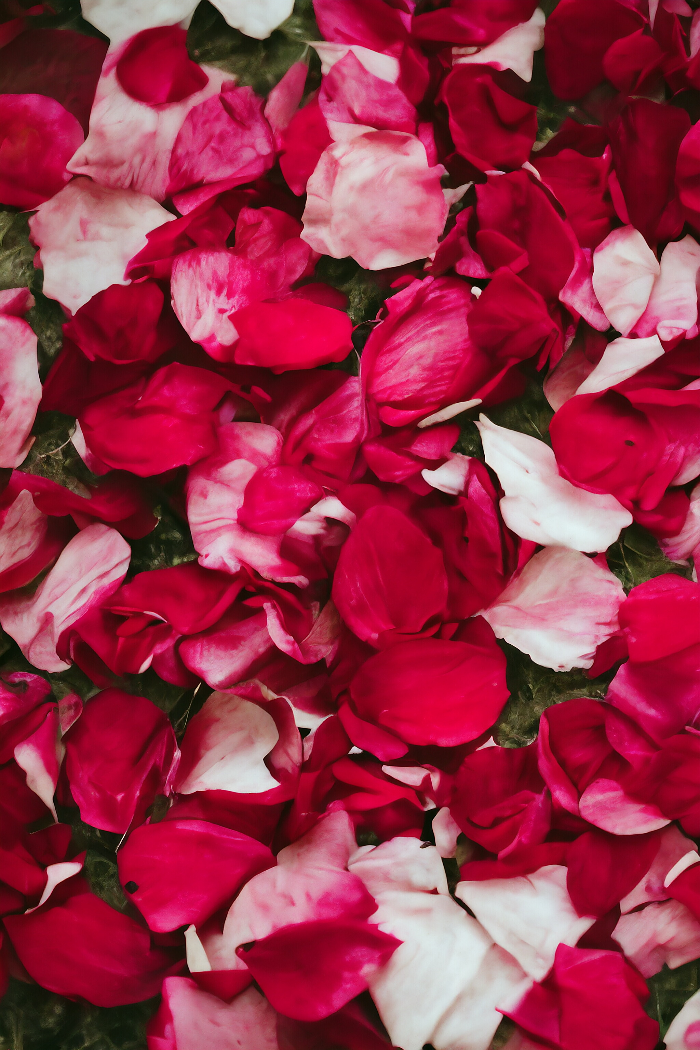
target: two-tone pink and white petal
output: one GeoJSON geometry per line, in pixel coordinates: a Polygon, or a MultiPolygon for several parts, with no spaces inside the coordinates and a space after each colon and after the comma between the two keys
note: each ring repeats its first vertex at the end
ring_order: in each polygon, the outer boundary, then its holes
{"type": "Polygon", "coordinates": [[[472,64],[492,66],[499,70],[512,69],[524,82],[530,82],[532,78],[534,52],[544,47],[544,36],[545,16],[543,10],[537,7],[529,20],[512,27],[490,44],[478,50],[472,47],[453,47],[453,65],[472,64]]]}
{"type": "Polygon", "coordinates": [[[418,839],[399,837],[373,847],[361,847],[350,861],[349,870],[359,876],[379,906],[370,921],[402,941],[387,964],[370,980],[370,992],[393,1044],[408,1050],[420,1050],[428,1042],[438,1050],[487,1050],[502,1016],[496,1007],[516,990],[522,995],[531,983],[514,957],[497,945],[482,925],[450,899],[441,858],[435,847],[424,847],[418,839]]]}
{"type": "Polygon", "coordinates": [[[337,259],[351,256],[363,267],[373,270],[400,265],[427,257],[435,251],[447,217],[448,206],[439,181],[444,171],[442,165],[430,166],[423,143],[414,135],[398,131],[379,131],[357,126],[345,137],[326,148],[307,184],[307,203],[302,219],[304,226],[302,237],[314,250],[337,259]]]}
{"type": "Polygon", "coordinates": [[[583,554],[565,547],[549,546],[535,554],[496,600],[482,615],[490,624],[495,634],[528,655],[538,664],[560,671],[592,666],[597,647],[619,629],[618,610],[625,597],[621,583],[608,569],[583,554]]]}
{"type": "Polygon", "coordinates": [[[182,755],[175,786],[177,791],[183,794],[209,790],[221,790],[239,793],[260,793],[278,787],[278,783],[269,772],[264,761],[279,740],[279,733],[272,716],[256,704],[229,693],[215,692],[209,697],[201,710],[192,718],[182,745],[182,755]]]}
{"type": "Polygon", "coordinates": [[[545,977],[553,964],[557,946],[561,943],[575,946],[578,940],[596,922],[593,916],[579,916],[566,889],[567,869],[561,865],[547,865],[529,875],[472,882],[460,882],[455,891],[456,896],[468,906],[482,925],[500,946],[513,955],[529,976],[538,981],[545,977]]]}
{"type": "Polygon", "coordinates": [[[219,430],[219,450],[190,468],[187,481],[187,513],[194,544],[200,555],[199,561],[204,567],[235,573],[245,564],[266,578],[305,586],[308,582],[295,565],[280,555],[283,533],[265,534],[252,531],[238,523],[238,516],[243,506],[246,486],[259,470],[276,464],[279,460],[283,442],[281,434],[273,427],[261,423],[233,422],[221,426],[219,430]]]}
{"type": "Polygon", "coordinates": [[[367,916],[373,909],[373,902],[359,877],[347,870],[348,861],[356,847],[352,822],[345,810],[326,814],[306,835],[278,852],[276,866],[258,874],[244,886],[230,908],[220,938],[207,938],[206,953],[214,968],[246,970],[246,965],[235,952],[239,946],[264,937],[284,927],[304,922],[331,920],[353,913],[367,916]]]}
{"type": "Polygon", "coordinates": [[[180,101],[153,106],[131,97],[120,84],[117,74],[117,65],[129,43],[125,41],[108,52],[97,87],[91,112],[88,136],[68,163],[68,170],[74,174],[88,176],[98,184],[116,189],[128,189],[147,195],[159,202],[167,196],[170,157],[179,131],[188,112],[205,100],[219,93],[222,83],[232,80],[230,75],[213,67],[200,66],[208,79],[207,85],[180,101]]]}
{"type": "Polygon", "coordinates": [[[170,976],[163,982],[161,1007],[148,1026],[148,1044],[151,1050],[256,1050],[280,1050],[277,1034],[277,1013],[260,992],[250,987],[241,992],[229,1003],[199,987],[190,977],[170,976]]]}
{"type": "Polygon", "coordinates": [[[499,427],[482,414],[477,425],[480,431],[486,462],[497,474],[505,495],[499,503],[505,524],[520,537],[544,545],[559,545],[586,552],[604,551],[617,539],[621,529],[632,523],[632,516],[613,495],[596,494],[577,487],[560,476],[554,452],[545,442],[525,434],[499,427]]]}
{"type": "Polygon", "coordinates": [[[645,312],[635,326],[635,333],[642,337],[657,333],[662,340],[669,341],[679,337],[697,334],[698,304],[697,282],[700,271],[700,246],[690,234],[678,241],[669,243],[663,251],[660,262],[660,273],[654,284],[645,312]]]}
{"type": "Polygon", "coordinates": [[[629,335],[646,309],[654,284],[660,272],[659,262],[641,233],[632,226],[624,226],[612,231],[595,250],[593,258],[593,273],[592,282],[595,295],[611,325],[624,336],[629,335]]]}
{"type": "Polygon", "coordinates": [[[665,966],[674,969],[700,957],[700,922],[686,906],[678,901],[674,899],[650,903],[640,910],[621,916],[611,937],[620,945],[627,959],[632,962],[644,977],[648,978],[659,972],[665,966]]]}
{"type": "MultiPolygon", "coordinates": [[[[38,373],[37,352],[37,337],[29,325],[22,317],[3,311],[0,299],[0,468],[15,468],[25,459],[33,440],[30,435],[42,393],[42,388],[38,373]]],[[[0,295],[7,296],[7,292],[0,295]]]]}
{"type": "Polygon", "coordinates": [[[56,563],[34,593],[28,594],[23,590],[8,593],[0,598],[0,625],[17,642],[26,658],[39,669],[50,671],[66,670],[70,665],[58,656],[56,648],[62,633],[91,608],[115,592],[126,574],[132,550],[118,531],[96,522],[78,533],[66,546],[56,563]]]}

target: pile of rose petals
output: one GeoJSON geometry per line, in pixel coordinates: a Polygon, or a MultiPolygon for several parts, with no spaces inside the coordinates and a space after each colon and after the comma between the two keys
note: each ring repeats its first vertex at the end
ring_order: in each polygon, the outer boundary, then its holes
{"type": "MultiPolygon", "coordinates": [[[[5,636],[0,687],[0,891],[2,988],[13,978],[103,1008],[161,998],[147,1030],[149,1050],[489,1050],[654,1050],[664,1032],[646,1009],[649,978],[700,958],[700,593],[693,567],[700,542],[700,12],[684,0],[561,0],[544,11],[528,0],[314,0],[316,28],[266,98],[219,64],[199,64],[187,46],[194,1],[82,0],[82,31],[50,25],[51,5],[13,9],[0,26],[0,220],[28,226],[37,273],[0,292],[0,623],[5,636]],[[548,676],[549,698],[525,700],[536,731],[514,740],[504,730],[523,668],[548,676]],[[95,891],[83,846],[87,827],[110,860],[121,888],[109,901],[95,891]],[[60,449],[40,444],[55,418],[70,428],[60,449]],[[63,341],[49,352],[40,322],[48,310],[63,341]]],[[[292,0],[215,0],[210,15],[247,46],[283,33],[292,0]]],[[[686,1003],[665,1035],[668,1050],[700,1048],[700,992],[686,1003]]]]}

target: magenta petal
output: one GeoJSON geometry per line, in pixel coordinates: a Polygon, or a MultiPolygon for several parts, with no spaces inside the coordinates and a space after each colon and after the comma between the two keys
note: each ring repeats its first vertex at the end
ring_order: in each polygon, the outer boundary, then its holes
{"type": "Polygon", "coordinates": [[[329,1016],[367,988],[367,981],[391,956],[401,942],[362,920],[335,920],[298,923],[278,930],[248,947],[238,948],[238,955],[248,966],[273,1006],[281,1013],[299,1020],[314,1021],[329,1016]]]}
{"type": "Polygon", "coordinates": [[[200,820],[165,820],[157,824],[145,825],[135,830],[118,853],[120,879],[130,897],[155,932],[167,932],[187,924],[199,925],[230,900],[244,881],[275,863],[270,850],[259,842],[235,831],[200,820]]]}
{"type": "Polygon", "coordinates": [[[122,834],[126,832],[134,819],[143,820],[146,809],[153,801],[158,792],[164,792],[177,752],[174,733],[166,716],[148,699],[126,693],[118,689],[106,689],[86,704],[84,712],[66,736],[66,770],[74,799],[80,808],[82,820],[95,827],[122,834]]]}
{"type": "Polygon", "coordinates": [[[404,514],[390,506],[378,505],[369,510],[361,519],[342,548],[333,584],[333,600],[346,623],[361,639],[376,645],[384,632],[394,632],[398,635],[417,633],[428,625],[436,624],[447,598],[447,579],[442,554],[404,514]]]}
{"type": "Polygon", "coordinates": [[[186,46],[186,31],[178,26],[160,26],[139,32],[132,38],[117,64],[117,76],[122,87],[132,98],[150,105],[179,102],[204,87],[207,82],[207,74],[194,62],[189,59],[186,46]]]}
{"type": "Polygon", "coordinates": [[[366,661],[351,682],[350,693],[360,716],[393,732],[408,743],[453,746],[476,738],[494,723],[508,696],[505,680],[505,658],[491,635],[484,644],[426,639],[400,642],[366,661]]]}
{"type": "Polygon", "coordinates": [[[270,368],[277,373],[291,369],[308,368],[344,360],[352,350],[351,332],[352,326],[350,319],[344,312],[303,299],[291,298],[280,302],[261,302],[245,307],[234,314],[232,320],[239,335],[234,351],[235,360],[240,364],[255,365],[270,368]]]}
{"type": "Polygon", "coordinates": [[[29,914],[6,916],[4,922],[13,945],[22,963],[33,978],[46,989],[71,998],[80,998],[99,1006],[116,1006],[142,1001],[158,994],[164,977],[180,966],[170,951],[152,947],[149,932],[128,916],[113,909],[89,890],[81,876],[59,886],[46,905],[29,914]]]}
{"type": "Polygon", "coordinates": [[[34,208],[56,194],[70,179],[66,165],[83,140],[83,133],[78,120],[53,98],[37,94],[0,95],[0,140],[2,147],[0,154],[0,203],[24,209],[34,208]]]}

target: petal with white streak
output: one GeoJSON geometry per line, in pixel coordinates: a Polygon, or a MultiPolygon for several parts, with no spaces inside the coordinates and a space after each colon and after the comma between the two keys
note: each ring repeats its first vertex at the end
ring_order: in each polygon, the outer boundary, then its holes
{"type": "Polygon", "coordinates": [[[131,549],[119,532],[98,522],[87,527],[70,540],[53,567],[34,593],[28,595],[23,591],[11,592],[0,597],[0,625],[17,642],[26,658],[39,669],[50,671],[64,671],[71,665],[58,657],[56,646],[61,634],[94,605],[114,593],[124,578],[129,564],[131,549]]]}
{"type": "Polygon", "coordinates": [[[486,462],[497,474],[506,496],[499,501],[505,524],[520,537],[544,545],[559,545],[586,552],[604,551],[617,539],[621,529],[632,523],[632,516],[613,495],[591,493],[572,484],[559,475],[555,455],[550,447],[536,438],[498,426],[482,415],[477,425],[480,431],[486,462]]]}
{"type": "Polygon", "coordinates": [[[625,337],[629,334],[647,307],[654,283],[660,272],[659,264],[653,252],[640,232],[631,226],[625,226],[612,231],[595,250],[593,260],[593,289],[604,312],[611,324],[625,337]]]}
{"type": "Polygon", "coordinates": [[[575,946],[578,940],[595,922],[594,917],[578,915],[566,889],[567,868],[560,865],[548,865],[527,876],[459,883],[454,892],[472,911],[488,932],[502,948],[511,953],[529,975],[537,981],[543,980],[553,964],[557,946],[561,943],[575,946]]]}
{"type": "Polygon", "coordinates": [[[266,711],[252,703],[232,694],[216,692],[209,697],[201,711],[191,720],[182,748],[182,758],[176,786],[177,791],[184,794],[208,790],[223,790],[241,793],[257,793],[276,788],[278,784],[264,764],[264,760],[278,741],[279,735],[274,719],[266,711]]]}

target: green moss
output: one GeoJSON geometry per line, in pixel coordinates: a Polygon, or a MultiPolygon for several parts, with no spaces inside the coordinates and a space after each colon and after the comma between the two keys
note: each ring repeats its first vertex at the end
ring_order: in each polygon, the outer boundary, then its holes
{"type": "Polygon", "coordinates": [[[29,242],[28,215],[0,207],[0,290],[22,287],[29,287],[35,272],[33,262],[36,250],[29,242]]]}
{"type": "Polygon", "coordinates": [[[675,563],[669,560],[660,549],[656,539],[646,530],[635,523],[625,530],[618,541],[607,550],[606,557],[610,570],[620,579],[626,591],[650,579],[669,573],[679,575],[687,579],[692,579],[692,570],[688,565],[675,563]]]}
{"type": "Polygon", "coordinates": [[[9,990],[0,1007],[0,1050],[146,1050],[145,1026],[159,1004],[156,999],[124,1007],[104,1008],[73,1002],[37,986],[11,980],[9,990]]]}
{"type": "Polygon", "coordinates": [[[603,698],[613,672],[590,680],[583,669],[574,669],[568,672],[559,672],[539,666],[526,655],[502,640],[499,644],[508,658],[507,682],[511,695],[496,724],[495,739],[500,745],[508,747],[519,747],[529,744],[537,738],[540,716],[548,707],[566,700],[582,697],[603,698]]]}

